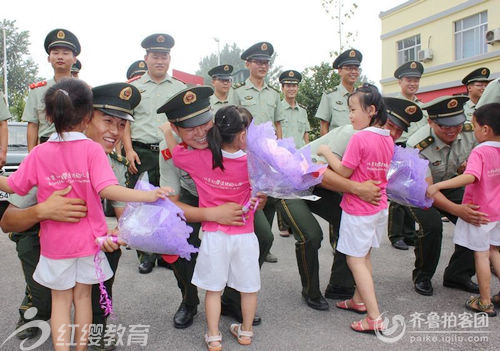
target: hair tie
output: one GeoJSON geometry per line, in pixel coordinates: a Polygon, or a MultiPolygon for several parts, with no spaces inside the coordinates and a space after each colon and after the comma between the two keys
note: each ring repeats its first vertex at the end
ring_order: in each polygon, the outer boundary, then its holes
{"type": "Polygon", "coordinates": [[[69,97],[69,94],[66,90],[62,89],[58,89],[57,92],[61,92],[65,95],[69,97]]]}

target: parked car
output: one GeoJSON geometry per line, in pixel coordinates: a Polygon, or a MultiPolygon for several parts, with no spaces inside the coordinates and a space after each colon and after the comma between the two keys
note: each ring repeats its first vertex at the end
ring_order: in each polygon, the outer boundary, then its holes
{"type": "MultiPolygon", "coordinates": [[[[6,163],[1,171],[2,175],[8,176],[10,174],[16,171],[22,161],[28,155],[27,138],[27,122],[8,122],[8,147],[6,159],[6,163]]],[[[7,193],[0,191],[0,211],[3,215],[3,210],[7,207],[7,203],[9,196],[7,193]]]]}

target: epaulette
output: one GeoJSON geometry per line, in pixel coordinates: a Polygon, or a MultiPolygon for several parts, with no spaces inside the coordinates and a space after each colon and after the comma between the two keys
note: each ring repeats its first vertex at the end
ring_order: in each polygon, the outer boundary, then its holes
{"type": "Polygon", "coordinates": [[[279,94],[281,93],[280,90],[279,90],[273,86],[268,84],[268,87],[275,91],[279,94]]]}
{"type": "Polygon", "coordinates": [[[415,149],[416,148],[420,151],[424,150],[426,148],[434,142],[434,137],[430,136],[428,136],[417,144],[415,145],[415,149]]]}
{"type": "Polygon", "coordinates": [[[307,110],[307,107],[301,104],[297,103],[298,106],[306,110],[307,110]]]}
{"type": "Polygon", "coordinates": [[[474,131],[474,125],[472,123],[468,122],[467,122],[465,123],[464,124],[462,130],[464,132],[470,132],[474,131]]]}
{"type": "Polygon", "coordinates": [[[134,77],[133,77],[130,79],[126,81],[126,83],[130,83],[137,80],[141,78],[143,76],[138,75],[134,77]]]}
{"type": "Polygon", "coordinates": [[[127,167],[129,166],[129,162],[125,157],[120,154],[118,154],[114,151],[110,153],[109,156],[113,159],[127,167]]]}
{"type": "Polygon", "coordinates": [[[47,84],[47,81],[42,81],[34,83],[33,83],[29,85],[29,88],[32,89],[38,88],[44,86],[48,85],[47,84]]]}
{"type": "Polygon", "coordinates": [[[245,82],[240,82],[242,83],[238,83],[233,86],[233,89],[237,89],[245,85],[245,82]]]}

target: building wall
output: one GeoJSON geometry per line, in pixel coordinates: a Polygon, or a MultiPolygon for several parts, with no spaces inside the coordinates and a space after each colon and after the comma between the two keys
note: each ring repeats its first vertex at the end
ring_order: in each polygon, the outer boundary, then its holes
{"type": "Polygon", "coordinates": [[[397,56],[397,41],[419,34],[421,38],[421,49],[429,48],[433,50],[433,59],[428,62],[423,62],[424,70],[420,85],[420,92],[425,92],[456,87],[460,87],[462,78],[474,69],[483,66],[490,68],[492,78],[500,76],[500,43],[496,43],[487,47],[487,53],[480,55],[456,61],[455,56],[454,22],[469,16],[474,15],[486,10],[488,14],[487,30],[500,27],[500,0],[411,0],[380,14],[382,29],[382,77],[381,82],[383,93],[391,95],[399,91],[399,85],[393,74],[398,65],[397,56]]]}

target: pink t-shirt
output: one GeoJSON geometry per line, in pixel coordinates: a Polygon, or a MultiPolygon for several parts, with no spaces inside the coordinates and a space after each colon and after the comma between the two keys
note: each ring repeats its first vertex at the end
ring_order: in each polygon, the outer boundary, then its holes
{"type": "Polygon", "coordinates": [[[386,193],[387,179],[387,174],[394,151],[394,143],[389,130],[373,127],[368,127],[352,136],[347,147],[342,159],[342,164],[346,167],[354,170],[350,179],[358,182],[363,182],[371,179],[381,181],[380,186],[382,193],[382,197],[378,206],[373,205],[360,199],[358,196],[348,193],[344,193],[340,206],[346,213],[353,215],[372,215],[377,213],[381,210],[387,208],[387,197],[386,193]]]}
{"type": "Polygon", "coordinates": [[[470,174],[476,177],[476,181],[466,186],[462,203],[467,204],[475,204],[480,206],[479,211],[487,213],[491,222],[500,221],[500,142],[487,141],[476,146],[472,151],[468,158],[465,174],[470,174]]]}
{"type": "Polygon", "coordinates": [[[47,220],[41,222],[40,241],[42,255],[52,259],[60,259],[82,257],[93,255],[99,249],[95,243],[95,237],[106,235],[107,231],[107,226],[103,212],[100,198],[98,193],[107,186],[119,184],[101,145],[86,138],[81,132],[63,133],[64,141],[60,140],[56,134],[52,135],[48,142],[35,147],[22,162],[18,170],[8,177],[8,184],[18,195],[26,195],[33,186],[38,186],[37,198],[39,203],[45,201],[54,191],[63,189],[71,184],[72,190],[66,197],[84,199],[88,210],[86,218],[81,218],[79,223],[70,223],[47,220]]]}
{"type": "MultiPolygon", "coordinates": [[[[248,173],[247,158],[246,153],[240,151],[233,154],[229,153],[223,151],[223,162],[224,168],[223,172],[220,168],[212,169],[212,152],[208,149],[199,150],[187,149],[181,144],[176,146],[173,153],[173,162],[175,166],[184,170],[190,174],[196,185],[199,197],[199,206],[204,208],[213,207],[229,202],[237,203],[243,206],[247,203],[251,196],[251,190],[248,173]]],[[[248,212],[249,217],[244,226],[232,226],[222,225],[216,222],[202,222],[202,227],[204,231],[212,232],[219,231],[229,234],[238,234],[251,233],[254,231],[253,216],[253,211],[248,212]]]]}

